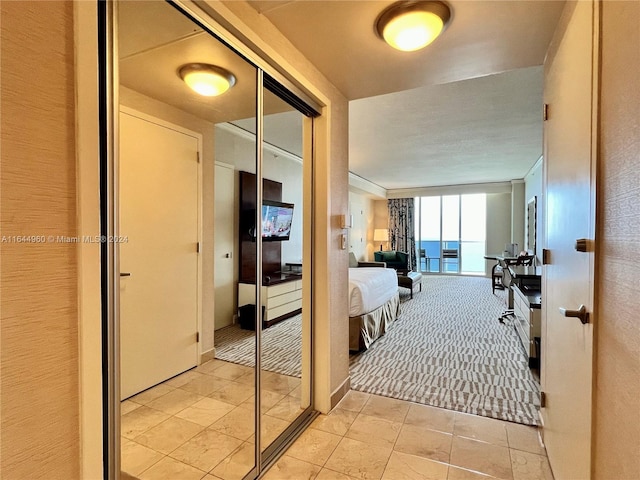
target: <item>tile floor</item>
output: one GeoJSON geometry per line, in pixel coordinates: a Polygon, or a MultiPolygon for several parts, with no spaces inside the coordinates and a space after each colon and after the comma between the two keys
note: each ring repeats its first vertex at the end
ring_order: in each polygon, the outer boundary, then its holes
{"type": "MultiPolygon", "coordinates": [[[[254,467],[254,377],[252,368],[217,360],[213,360],[130,398],[121,403],[121,465],[124,478],[183,480],[217,479],[230,480],[240,479],[254,467]]],[[[267,446],[300,414],[300,379],[263,371],[263,399],[262,442],[267,446]]]]}
{"type": "MultiPolygon", "coordinates": [[[[396,480],[404,479],[473,480],[478,479],[553,480],[549,465],[535,428],[357,392],[351,390],[329,415],[320,415],[263,477],[268,480],[306,479],[327,480],[371,479],[396,480]]],[[[214,360],[122,403],[122,467],[129,475],[142,479],[182,479],[231,480],[240,479],[253,466],[252,403],[252,372],[249,368],[214,360]]],[[[268,373],[265,379],[264,433],[267,439],[275,438],[299,410],[299,379],[268,373]]]]}

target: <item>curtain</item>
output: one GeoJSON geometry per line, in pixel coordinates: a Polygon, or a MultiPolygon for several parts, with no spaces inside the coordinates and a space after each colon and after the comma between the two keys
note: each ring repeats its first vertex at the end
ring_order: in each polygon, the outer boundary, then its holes
{"type": "Polygon", "coordinates": [[[402,198],[398,199],[388,199],[389,225],[389,237],[392,250],[404,252],[408,254],[408,266],[410,270],[416,271],[417,264],[416,255],[415,235],[414,212],[414,198],[402,198]]]}

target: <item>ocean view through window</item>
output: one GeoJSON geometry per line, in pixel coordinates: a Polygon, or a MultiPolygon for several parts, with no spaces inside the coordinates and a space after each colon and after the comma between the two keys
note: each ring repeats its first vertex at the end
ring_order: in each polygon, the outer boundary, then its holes
{"type": "Polygon", "coordinates": [[[464,274],[483,275],[485,267],[484,257],[486,249],[486,194],[466,194],[462,195],[428,196],[415,198],[416,218],[415,228],[416,248],[416,256],[419,270],[425,273],[464,274]]]}

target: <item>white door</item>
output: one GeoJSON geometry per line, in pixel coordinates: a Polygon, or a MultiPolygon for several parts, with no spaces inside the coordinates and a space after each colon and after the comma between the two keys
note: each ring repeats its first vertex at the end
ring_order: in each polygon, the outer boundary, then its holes
{"type": "Polygon", "coordinates": [[[564,316],[559,309],[576,310],[583,304],[588,312],[594,311],[593,276],[594,257],[593,244],[595,228],[595,144],[592,118],[594,99],[592,50],[597,42],[593,37],[594,4],[585,0],[568,7],[574,9],[556,54],[546,68],[544,96],[548,109],[548,119],[544,124],[545,147],[546,229],[546,247],[550,252],[550,264],[543,268],[544,289],[542,298],[544,313],[541,353],[543,363],[541,375],[542,389],[546,396],[546,407],[541,410],[544,426],[543,433],[549,459],[556,479],[590,479],[592,403],[593,323],[583,324],[578,318],[564,316]],[[588,252],[582,253],[574,248],[577,239],[589,239],[588,252]]]}
{"type": "Polygon", "coordinates": [[[234,253],[234,234],[235,230],[234,213],[237,209],[234,202],[235,196],[235,184],[234,169],[220,164],[216,164],[215,171],[214,232],[215,230],[214,249],[215,330],[232,324],[235,311],[235,301],[234,266],[237,262],[234,253]]]}
{"type": "Polygon", "coordinates": [[[197,362],[197,323],[198,259],[197,255],[198,229],[198,138],[129,114],[120,112],[120,168],[119,183],[120,233],[128,240],[120,245],[120,324],[121,398],[126,398],[195,366],[197,362]]]}

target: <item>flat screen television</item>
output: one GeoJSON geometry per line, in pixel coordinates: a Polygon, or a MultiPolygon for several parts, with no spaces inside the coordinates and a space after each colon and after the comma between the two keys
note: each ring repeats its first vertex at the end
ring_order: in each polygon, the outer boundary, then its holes
{"type": "Polygon", "coordinates": [[[261,229],[262,241],[280,241],[289,240],[294,208],[294,204],[285,203],[273,201],[264,200],[262,207],[262,224],[261,229]]]}

